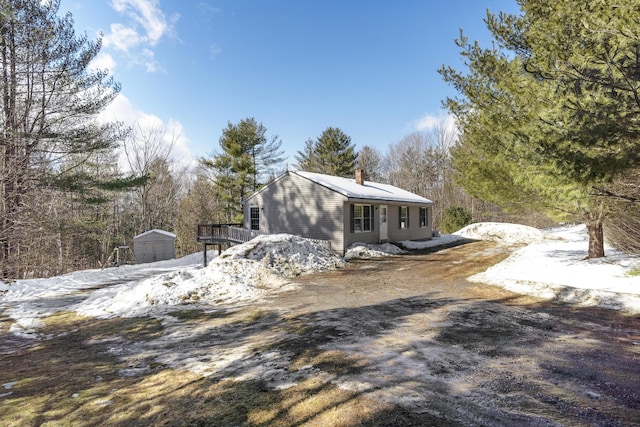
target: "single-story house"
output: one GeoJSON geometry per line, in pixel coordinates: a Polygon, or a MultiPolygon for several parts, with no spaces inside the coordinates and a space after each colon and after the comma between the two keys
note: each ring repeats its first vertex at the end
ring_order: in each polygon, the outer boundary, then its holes
{"type": "Polygon", "coordinates": [[[170,232],[158,229],[153,229],[138,235],[133,238],[134,246],[134,255],[138,263],[147,263],[171,259],[175,258],[175,247],[176,235],[170,232]]]}
{"type": "Polygon", "coordinates": [[[433,201],[391,185],[364,181],[362,170],[357,170],[354,178],[345,178],[309,172],[291,170],[284,173],[243,201],[244,228],[261,231],[269,234],[286,233],[314,239],[329,240],[334,251],[343,254],[348,247],[356,242],[365,243],[397,242],[407,240],[428,239],[432,237],[432,217],[433,201]]]}

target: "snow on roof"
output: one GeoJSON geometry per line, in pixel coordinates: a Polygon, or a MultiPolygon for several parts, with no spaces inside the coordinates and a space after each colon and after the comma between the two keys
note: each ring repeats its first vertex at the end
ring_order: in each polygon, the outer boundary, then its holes
{"type": "Polygon", "coordinates": [[[310,180],[350,198],[413,203],[431,204],[434,203],[430,200],[410,192],[391,185],[372,182],[364,180],[364,185],[357,184],[354,178],[346,178],[302,171],[289,171],[289,172],[310,180]]]}
{"type": "Polygon", "coordinates": [[[133,238],[136,239],[143,236],[154,233],[159,234],[161,234],[169,237],[176,238],[177,236],[173,233],[159,229],[154,229],[147,231],[138,235],[133,238]]]}

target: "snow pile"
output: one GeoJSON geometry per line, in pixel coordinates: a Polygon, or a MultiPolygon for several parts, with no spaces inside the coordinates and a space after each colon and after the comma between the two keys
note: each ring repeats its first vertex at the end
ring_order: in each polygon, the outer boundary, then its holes
{"type": "MultiPolygon", "coordinates": [[[[56,277],[45,279],[37,279],[19,280],[10,284],[0,283],[0,311],[16,320],[10,327],[10,331],[16,335],[31,338],[37,337],[36,330],[43,326],[41,319],[60,311],[71,310],[73,306],[85,300],[88,294],[106,292],[102,289],[118,288],[118,284],[126,284],[130,286],[143,278],[155,276],[178,269],[195,268],[202,262],[203,253],[197,253],[182,258],[152,263],[78,271],[56,277]]],[[[207,258],[212,259],[215,255],[211,252],[207,258]]]]}
{"type": "Polygon", "coordinates": [[[229,248],[205,268],[190,268],[150,277],[135,284],[125,284],[96,292],[74,309],[80,314],[99,317],[122,316],[139,316],[152,310],[189,303],[202,303],[211,304],[230,303],[253,299],[272,289],[284,288],[289,282],[284,278],[317,271],[323,271],[345,265],[344,261],[331,251],[316,243],[293,235],[280,234],[260,236],[248,242],[229,248]]]}
{"type": "Polygon", "coordinates": [[[339,256],[317,243],[290,235],[259,236],[251,241],[231,248],[209,263],[208,267],[202,268],[202,253],[195,254],[181,259],[98,270],[82,271],[54,278],[22,281],[9,285],[4,285],[0,294],[0,309],[16,321],[11,327],[12,332],[34,337],[35,330],[42,326],[40,319],[60,311],[73,310],[82,315],[106,318],[119,316],[130,317],[161,313],[175,306],[190,303],[223,304],[254,299],[273,289],[282,289],[289,286],[285,278],[307,273],[332,269],[347,264],[339,256]]]}
{"type": "Polygon", "coordinates": [[[487,240],[497,242],[502,244],[511,245],[528,244],[544,237],[544,233],[540,230],[532,227],[516,224],[509,224],[490,222],[483,222],[471,224],[454,233],[456,235],[465,238],[477,240],[487,240]]]}
{"type": "Polygon", "coordinates": [[[390,243],[377,244],[355,243],[347,249],[344,258],[345,260],[356,259],[367,259],[403,254],[407,252],[390,243]]]}
{"type": "Polygon", "coordinates": [[[220,255],[219,260],[230,260],[245,259],[258,261],[267,267],[284,276],[289,278],[309,273],[325,271],[345,266],[345,261],[332,251],[316,242],[296,236],[287,234],[275,234],[258,236],[250,241],[230,248],[220,255]]]}
{"type": "MultiPolygon", "coordinates": [[[[510,255],[507,259],[483,272],[470,277],[469,281],[486,283],[499,286],[514,292],[587,306],[599,306],[633,312],[640,312],[640,275],[634,274],[640,267],[640,256],[630,256],[610,247],[605,248],[607,257],[597,259],[586,259],[588,247],[588,238],[585,225],[539,230],[541,237],[510,255]]],[[[508,237],[508,241],[524,241],[531,233],[517,225],[489,223],[487,233],[482,229],[484,225],[475,223],[477,236],[485,234],[496,236],[501,234],[508,237]],[[519,234],[525,230],[524,238],[520,239],[519,234]]]]}
{"type": "Polygon", "coordinates": [[[255,298],[269,289],[285,286],[286,282],[283,278],[257,262],[248,260],[236,260],[232,262],[216,259],[209,264],[207,268],[199,268],[185,269],[150,277],[132,285],[128,283],[94,292],[91,296],[74,308],[77,314],[98,317],[107,317],[120,316],[127,317],[140,316],[154,310],[182,304],[199,302],[211,304],[222,303],[230,303],[255,298]]]}

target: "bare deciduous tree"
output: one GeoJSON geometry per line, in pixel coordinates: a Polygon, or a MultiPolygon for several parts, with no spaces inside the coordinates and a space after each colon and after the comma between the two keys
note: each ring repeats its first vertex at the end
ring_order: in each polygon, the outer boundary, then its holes
{"type": "Polygon", "coordinates": [[[146,177],[146,182],[130,194],[128,209],[131,213],[130,218],[133,222],[131,226],[131,232],[136,234],[155,228],[168,228],[172,227],[179,196],[182,190],[182,184],[178,178],[179,172],[170,157],[174,146],[179,136],[169,132],[165,126],[155,126],[144,128],[137,123],[124,145],[124,150],[129,169],[135,174],[146,177]]]}
{"type": "Polygon", "coordinates": [[[378,150],[370,146],[365,146],[359,150],[356,163],[356,167],[363,170],[365,174],[365,178],[374,182],[383,182],[384,178],[383,171],[382,156],[378,150]]]}

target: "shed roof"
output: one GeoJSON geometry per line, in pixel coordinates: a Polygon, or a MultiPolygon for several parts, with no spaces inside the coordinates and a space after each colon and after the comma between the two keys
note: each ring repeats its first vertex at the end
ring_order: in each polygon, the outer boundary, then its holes
{"type": "Polygon", "coordinates": [[[329,189],[341,194],[349,198],[412,203],[433,204],[431,200],[425,198],[397,187],[391,185],[365,181],[363,186],[357,183],[354,178],[345,178],[322,174],[302,171],[289,171],[289,172],[310,180],[329,189]]]}
{"type": "Polygon", "coordinates": [[[165,236],[170,237],[175,239],[177,236],[173,233],[159,229],[154,229],[147,231],[136,236],[133,238],[136,239],[153,233],[157,234],[160,234],[165,236]]]}

